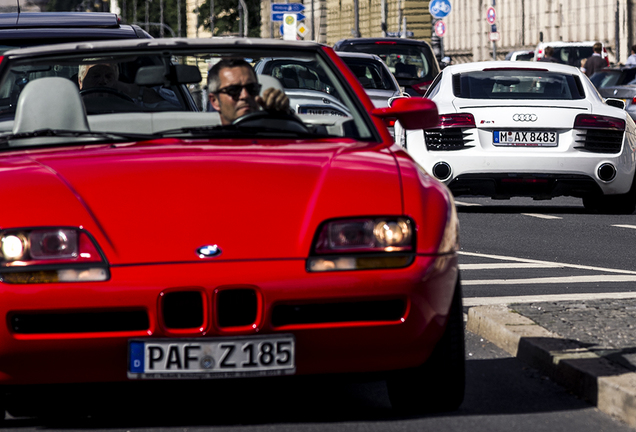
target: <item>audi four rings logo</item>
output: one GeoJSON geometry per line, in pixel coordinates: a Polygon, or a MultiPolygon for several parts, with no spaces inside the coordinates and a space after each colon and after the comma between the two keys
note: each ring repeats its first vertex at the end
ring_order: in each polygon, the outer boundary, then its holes
{"type": "Polygon", "coordinates": [[[514,121],[526,121],[533,122],[537,120],[537,115],[533,114],[514,114],[512,118],[513,118],[514,121]]]}

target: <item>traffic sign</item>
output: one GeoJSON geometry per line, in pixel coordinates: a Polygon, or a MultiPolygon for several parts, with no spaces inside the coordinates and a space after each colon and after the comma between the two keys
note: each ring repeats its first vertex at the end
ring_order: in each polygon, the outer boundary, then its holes
{"type": "Polygon", "coordinates": [[[284,14],[283,27],[284,28],[283,35],[283,40],[296,40],[297,24],[297,18],[295,13],[288,14],[284,14]]]}
{"type": "Polygon", "coordinates": [[[297,32],[301,37],[305,37],[308,34],[309,30],[304,24],[300,23],[297,28],[297,32]]]}
{"type": "Polygon", "coordinates": [[[292,12],[301,12],[305,10],[304,4],[298,3],[271,3],[271,9],[272,13],[277,12],[289,13],[292,12]]]}
{"type": "Polygon", "coordinates": [[[490,33],[489,34],[489,40],[493,42],[495,42],[499,40],[500,38],[500,34],[497,32],[492,32],[490,33]]]}
{"type": "MultiPolygon", "coordinates": [[[[274,21],[283,21],[285,13],[272,13],[271,16],[271,20],[274,21]]],[[[296,13],[296,18],[298,21],[303,20],[307,17],[304,14],[300,13],[296,13]]]]}
{"type": "Polygon", "coordinates": [[[440,20],[435,23],[434,27],[436,35],[441,38],[445,36],[446,31],[446,27],[445,23],[441,20],[440,20]]]}
{"type": "Polygon", "coordinates": [[[496,20],[496,12],[494,8],[495,7],[489,7],[487,11],[487,20],[490,25],[494,24],[496,20]]]}
{"type": "Polygon", "coordinates": [[[440,19],[446,17],[451,11],[451,5],[450,0],[432,0],[429,4],[429,11],[434,18],[440,19]]]}
{"type": "MultiPolygon", "coordinates": [[[[386,32],[387,37],[402,37],[402,32],[386,32]]],[[[405,34],[405,35],[407,38],[415,36],[413,31],[409,31],[407,30],[405,34]]]]}

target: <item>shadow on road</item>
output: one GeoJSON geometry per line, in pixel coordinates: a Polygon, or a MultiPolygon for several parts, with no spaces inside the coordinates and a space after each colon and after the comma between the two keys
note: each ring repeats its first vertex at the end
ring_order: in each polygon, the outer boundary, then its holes
{"type": "MultiPolygon", "coordinates": [[[[399,417],[391,408],[384,383],[380,381],[368,383],[344,383],[338,380],[321,378],[302,378],[285,380],[261,380],[257,382],[215,381],[197,382],[193,387],[167,382],[128,388],[124,391],[110,389],[97,394],[83,393],[51,394],[28,398],[29,406],[39,405],[48,407],[48,412],[39,417],[7,419],[4,424],[5,428],[85,430],[111,428],[172,428],[182,430],[186,427],[248,427],[252,430],[269,430],[293,423],[292,430],[343,430],[345,424],[376,424],[375,430],[385,430],[381,425],[387,422],[405,423],[408,429],[415,427],[414,418],[399,417]]],[[[568,411],[590,408],[587,403],[565,394],[565,390],[550,381],[540,377],[533,369],[525,368],[514,358],[467,361],[467,385],[465,401],[459,411],[427,416],[427,418],[443,418],[568,411]]]]}

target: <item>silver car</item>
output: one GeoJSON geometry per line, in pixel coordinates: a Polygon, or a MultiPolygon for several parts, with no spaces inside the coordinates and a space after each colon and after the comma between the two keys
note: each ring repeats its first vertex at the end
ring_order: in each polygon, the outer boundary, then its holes
{"type": "Polygon", "coordinates": [[[402,95],[398,82],[388,67],[379,56],[373,54],[346,52],[336,52],[348,66],[356,76],[373,102],[376,108],[384,107],[388,107],[388,100],[393,97],[402,95]]]}

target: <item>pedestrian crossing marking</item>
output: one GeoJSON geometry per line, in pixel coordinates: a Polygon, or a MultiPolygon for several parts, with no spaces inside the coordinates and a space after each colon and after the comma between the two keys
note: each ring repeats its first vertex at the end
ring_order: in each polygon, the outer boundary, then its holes
{"type": "Polygon", "coordinates": [[[479,285],[510,285],[533,284],[554,284],[577,283],[619,282],[632,282],[636,281],[636,275],[587,275],[585,276],[548,277],[517,279],[501,279],[479,280],[462,280],[462,285],[468,286],[479,285]]]}

